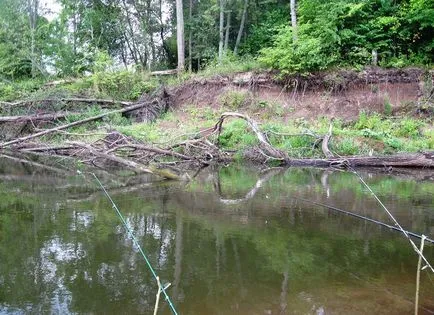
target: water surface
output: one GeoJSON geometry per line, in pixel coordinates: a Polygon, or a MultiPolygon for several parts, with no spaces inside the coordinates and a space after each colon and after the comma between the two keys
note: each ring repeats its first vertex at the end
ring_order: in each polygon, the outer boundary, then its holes
{"type": "MultiPolygon", "coordinates": [[[[406,240],[398,232],[300,200],[307,199],[333,206],[389,223],[388,217],[353,174],[340,171],[301,168],[261,170],[257,168],[224,167],[216,169],[205,169],[190,183],[160,182],[148,177],[123,178],[107,174],[99,174],[163,281],[172,283],[168,292],[180,314],[410,314],[413,310],[417,257],[406,240]]],[[[109,203],[91,178],[56,172],[0,159],[0,313],[94,313],[119,314],[152,313],[157,287],[147,267],[109,203]]],[[[434,183],[428,171],[397,176],[371,170],[360,173],[406,229],[434,238],[434,183]]],[[[421,314],[434,314],[434,276],[423,271],[421,281],[421,314]]],[[[426,245],[425,253],[430,261],[434,261],[434,246],[426,245]]],[[[169,314],[169,309],[162,300],[160,313],[169,314]]]]}

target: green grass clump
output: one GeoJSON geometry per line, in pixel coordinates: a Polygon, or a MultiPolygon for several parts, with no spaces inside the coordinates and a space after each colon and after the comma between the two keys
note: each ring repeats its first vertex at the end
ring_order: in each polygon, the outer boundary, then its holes
{"type": "Polygon", "coordinates": [[[222,106],[226,107],[232,110],[236,110],[246,106],[251,102],[251,98],[252,98],[249,92],[245,91],[229,90],[221,95],[219,99],[220,102],[222,106]]]}
{"type": "Polygon", "coordinates": [[[45,81],[46,80],[39,78],[35,79],[30,79],[19,81],[9,82],[11,81],[0,81],[0,100],[2,101],[11,102],[20,99],[26,98],[39,89],[44,85],[45,81]]]}
{"type": "Polygon", "coordinates": [[[397,126],[393,134],[399,137],[405,137],[416,138],[420,136],[421,135],[420,130],[420,129],[423,125],[423,123],[417,120],[410,118],[408,118],[401,120],[397,126]]]}
{"type": "Polygon", "coordinates": [[[160,128],[154,123],[138,123],[133,125],[125,126],[121,126],[115,127],[118,131],[128,136],[141,140],[145,142],[161,142],[169,135],[166,131],[160,128]]]}
{"type": "Polygon", "coordinates": [[[252,133],[248,131],[248,126],[246,122],[242,120],[234,120],[224,124],[222,133],[219,138],[219,141],[223,148],[230,149],[240,149],[251,146],[256,145],[258,142],[256,137],[252,133]]]}
{"type": "Polygon", "coordinates": [[[151,92],[157,88],[158,84],[157,80],[150,77],[149,73],[143,72],[119,71],[117,72],[97,72],[91,77],[92,85],[95,90],[99,95],[121,100],[137,100],[142,94],[151,92]]]}
{"type": "Polygon", "coordinates": [[[245,72],[259,70],[264,68],[264,65],[255,58],[251,56],[246,56],[240,57],[236,56],[232,53],[228,52],[226,56],[220,62],[216,58],[210,61],[204,69],[198,73],[199,76],[206,77],[217,75],[225,75],[235,73],[245,72]]]}

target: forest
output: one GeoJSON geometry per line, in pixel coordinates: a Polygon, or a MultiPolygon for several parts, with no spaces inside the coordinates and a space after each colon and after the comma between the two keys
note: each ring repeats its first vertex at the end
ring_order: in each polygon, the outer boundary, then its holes
{"type": "Polygon", "coordinates": [[[29,78],[80,76],[94,72],[107,65],[112,69],[120,70],[124,69],[149,71],[175,69],[195,71],[214,65],[247,62],[253,67],[275,68],[285,73],[306,73],[321,70],[341,68],[359,69],[372,64],[383,67],[430,66],[434,60],[434,0],[293,0],[289,1],[273,0],[95,0],[0,0],[0,79],[2,83],[29,78]]]}

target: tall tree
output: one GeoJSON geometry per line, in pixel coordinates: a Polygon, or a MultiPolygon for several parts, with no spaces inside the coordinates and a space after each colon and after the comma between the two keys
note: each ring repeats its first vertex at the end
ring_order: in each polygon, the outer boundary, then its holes
{"type": "Polygon", "coordinates": [[[184,27],[183,8],[183,4],[182,0],[176,0],[176,14],[177,36],[177,45],[178,67],[178,71],[180,72],[184,71],[185,65],[185,53],[184,32],[184,27]]]}
{"type": "Polygon", "coordinates": [[[292,28],[293,40],[295,43],[297,40],[297,23],[296,4],[296,0],[290,0],[290,6],[291,24],[292,28]]]}
{"type": "Polygon", "coordinates": [[[220,64],[222,62],[224,45],[224,0],[220,0],[220,6],[219,25],[219,41],[218,60],[220,64]]]}
{"type": "Polygon", "coordinates": [[[192,69],[192,44],[193,30],[192,26],[193,22],[193,0],[189,0],[189,26],[188,45],[188,53],[189,51],[188,60],[188,69],[191,73],[192,69]]]}
{"type": "Polygon", "coordinates": [[[231,23],[231,10],[228,10],[227,13],[227,17],[225,33],[224,48],[225,54],[229,48],[229,39],[231,23]]]}
{"type": "Polygon", "coordinates": [[[36,34],[38,18],[39,0],[29,0],[27,1],[28,7],[28,13],[30,29],[31,41],[31,50],[30,54],[31,64],[31,71],[32,77],[36,76],[37,63],[36,50],[36,34]]]}
{"type": "Polygon", "coordinates": [[[242,16],[240,25],[234,49],[234,54],[237,54],[238,50],[241,40],[242,35],[244,31],[244,27],[247,14],[248,2],[248,0],[245,0],[244,3],[242,16]]]}

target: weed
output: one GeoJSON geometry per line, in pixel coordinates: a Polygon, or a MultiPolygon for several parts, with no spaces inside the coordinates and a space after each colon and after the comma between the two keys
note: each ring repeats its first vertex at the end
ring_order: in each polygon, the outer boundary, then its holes
{"type": "Polygon", "coordinates": [[[341,140],[336,139],[336,141],[334,141],[334,143],[333,147],[336,152],[341,155],[355,155],[359,153],[359,149],[354,140],[354,139],[349,138],[345,138],[341,140]]]}
{"type": "Polygon", "coordinates": [[[394,129],[394,134],[399,137],[407,137],[416,138],[416,137],[420,136],[420,130],[419,130],[422,125],[420,122],[414,119],[410,118],[406,118],[406,119],[401,120],[399,124],[395,130],[394,129]]]}
{"type": "Polygon", "coordinates": [[[232,110],[236,110],[241,108],[244,107],[250,103],[251,103],[251,96],[249,92],[243,91],[229,90],[221,95],[219,99],[221,105],[227,107],[232,110]]]}
{"type": "Polygon", "coordinates": [[[366,129],[376,130],[378,127],[381,123],[381,119],[380,115],[375,113],[376,114],[369,115],[365,112],[361,112],[359,116],[359,118],[355,125],[355,128],[361,130],[366,129]]]}
{"type": "Polygon", "coordinates": [[[118,126],[116,129],[128,136],[134,137],[134,138],[148,142],[157,142],[162,141],[167,134],[164,130],[160,129],[155,123],[140,123],[127,126],[118,126]]]}
{"type": "Polygon", "coordinates": [[[117,99],[135,100],[140,97],[144,93],[148,93],[155,89],[158,85],[157,81],[151,78],[148,73],[142,72],[121,71],[117,72],[96,72],[90,79],[96,92],[102,96],[108,96],[117,99]]]}
{"type": "Polygon", "coordinates": [[[245,72],[249,71],[262,69],[263,65],[254,58],[255,57],[249,56],[238,57],[229,51],[224,58],[220,62],[216,58],[210,61],[203,71],[198,74],[203,77],[213,76],[218,74],[221,75],[234,73],[241,72],[245,72]]]}
{"type": "Polygon", "coordinates": [[[385,95],[384,99],[383,106],[384,115],[389,116],[393,115],[392,114],[392,105],[390,101],[390,99],[388,95],[385,95]]]}
{"type": "Polygon", "coordinates": [[[403,145],[402,141],[396,138],[389,138],[385,140],[385,144],[394,149],[398,151],[402,150],[403,146],[403,145]]]}
{"type": "Polygon", "coordinates": [[[221,145],[225,148],[229,149],[242,148],[253,145],[257,143],[257,138],[252,134],[245,131],[248,127],[246,122],[241,120],[234,120],[227,123],[223,126],[223,130],[220,136],[219,141],[221,145]]]}

